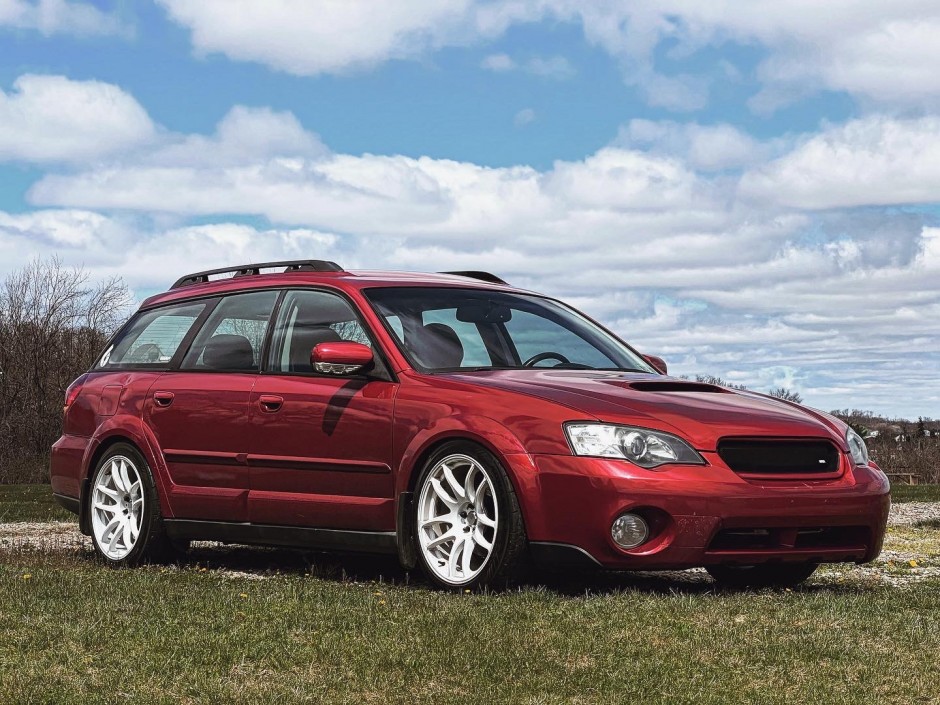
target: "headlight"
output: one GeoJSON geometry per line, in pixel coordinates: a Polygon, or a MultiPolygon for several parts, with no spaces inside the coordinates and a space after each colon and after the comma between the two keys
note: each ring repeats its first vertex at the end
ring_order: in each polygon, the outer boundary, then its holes
{"type": "Polygon", "coordinates": [[[868,465],[869,461],[869,456],[866,444],[861,436],[849,426],[846,432],[846,440],[850,450],[853,459],[856,465],[868,465]]]}
{"type": "Polygon", "coordinates": [[[705,461],[687,442],[676,436],[664,432],[635,427],[592,423],[569,423],[565,427],[573,452],[577,455],[624,459],[644,468],[652,468],[665,464],[675,463],[704,465],[705,461]]]}

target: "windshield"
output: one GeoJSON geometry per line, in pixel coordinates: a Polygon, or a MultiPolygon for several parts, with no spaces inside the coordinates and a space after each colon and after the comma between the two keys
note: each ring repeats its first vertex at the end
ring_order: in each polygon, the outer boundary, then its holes
{"type": "Polygon", "coordinates": [[[539,368],[588,369],[655,372],[641,357],[605,331],[573,310],[554,301],[542,297],[472,289],[395,287],[367,290],[365,294],[394,335],[401,349],[415,367],[425,371],[539,368]]]}

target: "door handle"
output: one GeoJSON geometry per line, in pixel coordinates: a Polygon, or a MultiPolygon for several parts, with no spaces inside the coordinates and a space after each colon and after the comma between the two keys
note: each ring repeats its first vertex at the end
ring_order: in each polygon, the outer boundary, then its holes
{"type": "Polygon", "coordinates": [[[156,406],[163,408],[169,407],[172,403],[175,397],[174,393],[165,391],[156,391],[153,396],[154,402],[156,406]]]}
{"type": "Polygon", "coordinates": [[[260,396],[259,400],[259,404],[263,412],[274,413],[280,410],[284,401],[282,397],[274,395],[269,395],[265,394],[260,396]]]}

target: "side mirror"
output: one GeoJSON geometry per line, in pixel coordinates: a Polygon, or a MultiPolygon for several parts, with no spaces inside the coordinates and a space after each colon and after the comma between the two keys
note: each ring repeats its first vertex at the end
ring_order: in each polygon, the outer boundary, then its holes
{"type": "Polygon", "coordinates": [[[316,372],[338,375],[345,375],[357,373],[373,361],[373,352],[368,346],[355,342],[341,341],[317,344],[311,351],[311,362],[316,372]]]}
{"type": "Polygon", "coordinates": [[[655,368],[659,372],[664,375],[668,374],[668,370],[666,362],[660,357],[652,355],[643,355],[644,360],[655,368]]]}

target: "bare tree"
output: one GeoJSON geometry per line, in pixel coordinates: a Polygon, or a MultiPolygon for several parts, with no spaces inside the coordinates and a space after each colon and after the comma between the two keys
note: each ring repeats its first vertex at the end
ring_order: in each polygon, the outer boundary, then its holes
{"type": "Polygon", "coordinates": [[[120,278],[93,283],[82,268],[66,267],[56,258],[35,261],[9,275],[0,286],[0,459],[0,481],[43,479],[46,471],[43,460],[51,444],[59,434],[64,390],[73,379],[87,370],[108,337],[126,314],[132,300],[129,290],[120,278]]]}
{"type": "Polygon", "coordinates": [[[781,387],[770,390],[769,394],[770,396],[799,404],[803,404],[803,399],[800,394],[785,387],[781,387]]]}

